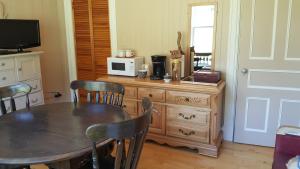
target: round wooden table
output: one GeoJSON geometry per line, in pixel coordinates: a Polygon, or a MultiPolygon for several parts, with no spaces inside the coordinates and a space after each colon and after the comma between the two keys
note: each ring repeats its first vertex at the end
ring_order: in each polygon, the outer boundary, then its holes
{"type": "MultiPolygon", "coordinates": [[[[13,164],[18,165],[44,163],[49,164],[73,158],[91,150],[91,143],[85,135],[86,128],[95,123],[106,123],[117,122],[131,118],[121,108],[116,106],[99,104],[83,104],[66,102],[64,103],[59,103],[44,105],[33,107],[29,110],[23,109],[0,117],[0,164],[13,164]]],[[[99,144],[106,144],[107,140],[99,141],[99,144]]]]}

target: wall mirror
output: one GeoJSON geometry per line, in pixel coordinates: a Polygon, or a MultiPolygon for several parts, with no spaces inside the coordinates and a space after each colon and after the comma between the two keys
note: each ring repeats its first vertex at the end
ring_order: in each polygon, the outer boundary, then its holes
{"type": "Polygon", "coordinates": [[[190,5],[189,10],[189,31],[187,52],[190,57],[189,62],[190,60],[191,66],[191,72],[199,70],[214,70],[214,65],[215,55],[214,57],[215,49],[215,43],[216,25],[217,3],[203,3],[201,4],[194,4],[190,5]]]}

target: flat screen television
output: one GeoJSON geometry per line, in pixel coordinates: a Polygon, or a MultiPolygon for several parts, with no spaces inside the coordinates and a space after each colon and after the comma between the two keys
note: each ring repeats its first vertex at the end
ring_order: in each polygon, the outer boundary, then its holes
{"type": "Polygon", "coordinates": [[[40,36],[40,32],[39,21],[37,20],[29,20],[9,19],[0,19],[0,49],[17,49],[18,52],[23,52],[23,49],[35,47],[37,47],[41,45],[40,36]]]}

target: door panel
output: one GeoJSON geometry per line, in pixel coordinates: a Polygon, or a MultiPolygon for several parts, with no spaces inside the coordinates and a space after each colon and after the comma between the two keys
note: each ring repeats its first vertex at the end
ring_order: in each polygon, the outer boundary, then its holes
{"type": "Polygon", "coordinates": [[[235,142],[267,146],[274,146],[276,131],[280,125],[289,125],[300,126],[300,117],[299,113],[300,107],[300,69],[299,64],[300,52],[292,46],[299,42],[300,29],[298,28],[300,19],[294,19],[299,17],[300,6],[299,1],[291,0],[284,1],[276,0],[266,0],[262,1],[256,0],[242,0],[241,5],[240,36],[239,43],[239,66],[237,74],[238,81],[237,96],[236,118],[235,123],[235,142]]]}

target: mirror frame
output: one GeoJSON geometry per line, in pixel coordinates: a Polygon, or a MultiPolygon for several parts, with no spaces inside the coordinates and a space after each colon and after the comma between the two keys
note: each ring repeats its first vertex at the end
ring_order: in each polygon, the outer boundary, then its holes
{"type": "Polygon", "coordinates": [[[192,75],[193,73],[194,68],[193,63],[194,65],[193,59],[190,55],[190,51],[191,33],[191,27],[192,11],[192,7],[197,6],[202,6],[213,5],[215,6],[214,17],[214,24],[213,37],[212,54],[211,67],[211,71],[214,71],[215,69],[215,59],[216,41],[217,30],[218,12],[218,6],[217,2],[200,2],[198,3],[193,3],[189,4],[188,9],[188,23],[187,40],[186,59],[186,63],[190,63],[185,65],[186,69],[185,67],[186,76],[192,75]]]}

